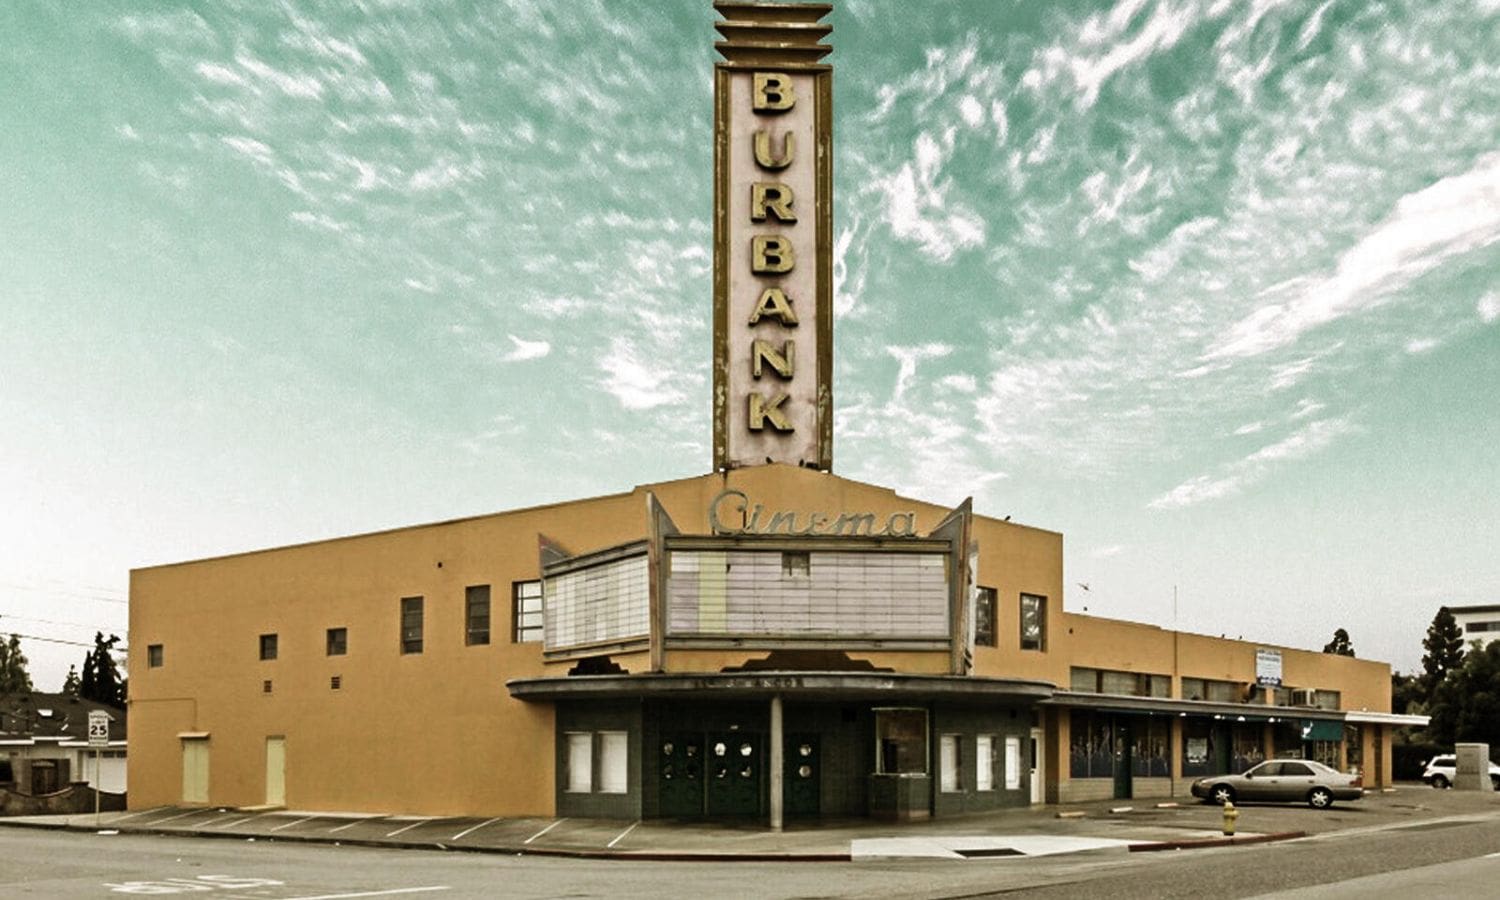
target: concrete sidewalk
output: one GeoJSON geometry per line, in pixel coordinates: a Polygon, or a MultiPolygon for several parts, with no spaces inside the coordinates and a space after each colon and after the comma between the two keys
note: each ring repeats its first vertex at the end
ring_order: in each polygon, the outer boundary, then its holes
{"type": "MultiPolygon", "coordinates": [[[[1053,855],[1062,853],[1172,849],[1225,845],[1219,809],[1190,804],[1162,809],[1149,800],[1119,806],[1117,802],[1023,809],[931,821],[900,824],[860,820],[795,823],[778,833],[756,823],[734,824],[653,820],[632,823],[612,820],[574,819],[434,817],[257,809],[164,807],[120,813],[93,814],[0,818],[0,826],[336,844],[596,858],[695,861],[756,860],[812,862],[902,858],[964,858],[1053,855]]],[[[1242,814],[1235,844],[1302,836],[1308,830],[1287,825],[1328,824],[1333,813],[1272,808],[1242,814]]]]}

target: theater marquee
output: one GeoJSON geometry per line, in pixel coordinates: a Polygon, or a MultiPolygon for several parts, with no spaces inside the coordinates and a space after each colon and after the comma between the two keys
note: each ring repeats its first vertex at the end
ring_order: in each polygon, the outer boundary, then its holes
{"type": "Polygon", "coordinates": [[[817,21],[831,10],[826,4],[721,2],[714,5],[724,18],[715,25],[725,40],[715,45],[725,59],[715,70],[714,465],[722,469],[778,462],[829,470],[832,454],[831,67],[816,62],[831,50],[819,42],[832,28],[817,21]]]}

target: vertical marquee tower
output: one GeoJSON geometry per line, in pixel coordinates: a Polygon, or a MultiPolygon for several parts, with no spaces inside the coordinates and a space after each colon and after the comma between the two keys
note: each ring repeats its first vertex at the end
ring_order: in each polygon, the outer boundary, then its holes
{"type": "Polygon", "coordinates": [[[714,333],[714,468],[720,470],[778,462],[828,471],[832,463],[832,68],[820,62],[832,49],[822,42],[832,27],[819,21],[831,11],[830,4],[717,1],[720,61],[715,70],[714,333]]]}

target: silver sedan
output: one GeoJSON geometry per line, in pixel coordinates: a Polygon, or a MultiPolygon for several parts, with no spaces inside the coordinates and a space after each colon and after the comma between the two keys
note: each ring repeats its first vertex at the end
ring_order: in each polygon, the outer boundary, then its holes
{"type": "Polygon", "coordinates": [[[1306,802],[1315,809],[1327,809],[1336,800],[1354,800],[1363,797],[1363,789],[1356,776],[1343,774],[1323,764],[1309,760],[1272,760],[1261,763],[1238,775],[1211,776],[1195,780],[1191,786],[1192,795],[1217,804],[1238,801],[1263,801],[1306,802]]]}

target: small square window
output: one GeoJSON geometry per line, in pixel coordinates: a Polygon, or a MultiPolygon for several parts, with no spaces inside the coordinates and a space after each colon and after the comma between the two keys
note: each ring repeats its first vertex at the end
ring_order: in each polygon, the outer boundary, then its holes
{"type": "Polygon", "coordinates": [[[164,658],[164,649],[162,644],[150,644],[147,648],[147,657],[148,667],[153,668],[163,667],[164,658]]]}
{"type": "Polygon", "coordinates": [[[263,693],[268,694],[273,693],[273,681],[268,679],[263,681],[263,693]]]}
{"type": "Polygon", "coordinates": [[[347,655],[347,628],[343,627],[327,628],[326,639],[326,656],[347,655]]]}
{"type": "Polygon", "coordinates": [[[783,575],[787,577],[796,577],[805,578],[810,576],[810,551],[783,551],[781,555],[783,575]]]}
{"type": "Polygon", "coordinates": [[[278,656],[278,635],[273,633],[271,634],[262,634],[259,638],[259,658],[262,660],[275,660],[278,656]]]}

